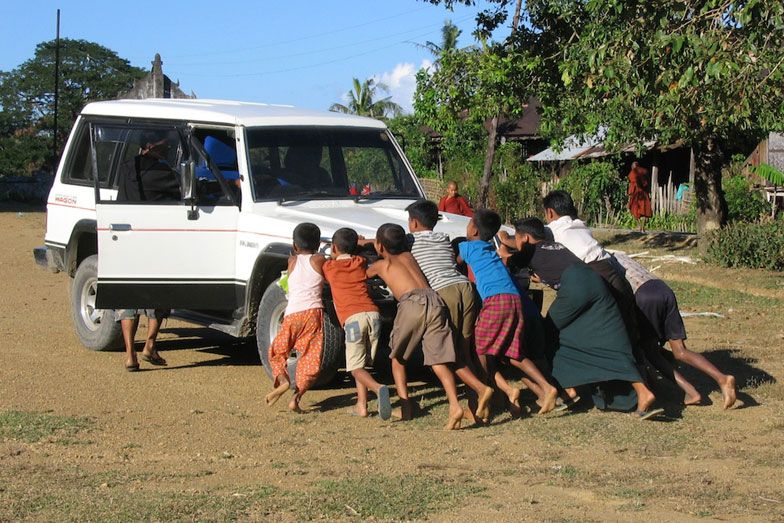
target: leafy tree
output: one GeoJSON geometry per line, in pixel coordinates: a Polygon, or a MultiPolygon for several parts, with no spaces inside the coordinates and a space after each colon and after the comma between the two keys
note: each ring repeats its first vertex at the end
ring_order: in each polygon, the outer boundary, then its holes
{"type": "MultiPolygon", "coordinates": [[[[33,169],[42,167],[50,161],[53,120],[55,40],[37,44],[34,56],[12,71],[0,73],[0,151],[0,174],[27,174],[33,169]]],[[[84,105],[93,101],[116,98],[119,94],[130,89],[134,79],[142,77],[146,71],[132,66],[114,52],[96,43],[83,40],[60,39],[60,77],[58,111],[58,143],[61,151],[74,120],[84,105]]]]}
{"type": "MultiPolygon", "coordinates": [[[[519,27],[519,14],[522,2],[496,0],[491,8],[481,13],[478,18],[478,30],[474,33],[483,43],[481,47],[441,52],[437,67],[429,71],[423,70],[418,73],[414,107],[426,123],[450,141],[461,131],[469,129],[482,129],[487,121],[487,130],[484,163],[478,190],[478,205],[487,207],[493,173],[494,159],[498,142],[497,130],[500,115],[512,117],[519,115],[535,91],[536,79],[533,73],[540,59],[530,51],[533,34],[519,27]],[[504,42],[488,42],[489,34],[507,19],[506,7],[515,5],[511,32],[504,42]]],[[[449,8],[459,2],[447,0],[443,3],[449,8]]],[[[474,3],[466,0],[458,3],[470,4],[474,3]]],[[[432,3],[441,3],[436,0],[428,0],[432,3]]]]}
{"type": "Polygon", "coordinates": [[[379,91],[387,93],[389,90],[385,84],[376,82],[373,78],[366,79],[364,82],[360,82],[357,78],[353,78],[353,90],[347,93],[348,100],[348,104],[333,103],[329,109],[331,111],[370,117],[375,118],[385,118],[402,114],[402,108],[396,103],[391,100],[391,96],[379,99],[376,98],[379,91]]]}
{"type": "Polygon", "coordinates": [[[733,145],[742,141],[757,140],[782,124],[784,112],[784,67],[784,1],[666,0],[655,2],[640,0],[530,0],[527,5],[531,25],[540,37],[539,49],[545,59],[542,71],[550,76],[542,91],[544,107],[543,131],[559,139],[571,134],[590,134],[605,126],[610,145],[656,139],[663,143],[681,142],[694,149],[696,163],[695,191],[698,209],[698,231],[703,232],[720,227],[727,215],[721,184],[721,167],[729,162],[733,145]]]}

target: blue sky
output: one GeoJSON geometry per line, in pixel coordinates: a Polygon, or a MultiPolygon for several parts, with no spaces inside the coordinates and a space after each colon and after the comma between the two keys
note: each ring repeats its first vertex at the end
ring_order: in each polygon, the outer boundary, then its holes
{"type": "Polygon", "coordinates": [[[445,20],[450,19],[463,30],[459,45],[473,44],[474,17],[484,4],[470,8],[459,6],[452,12],[419,0],[314,0],[212,1],[192,0],[188,2],[139,0],[127,2],[93,1],[4,0],[0,5],[0,70],[11,70],[33,56],[35,44],[54,38],[56,9],[61,8],[61,37],[90,40],[110,48],[134,65],[148,69],[155,52],[161,53],[165,72],[187,92],[194,91],[199,98],[216,98],[288,104],[315,109],[326,109],[351,88],[351,78],[377,77],[389,85],[395,101],[409,109],[414,86],[413,74],[432,56],[414,43],[440,42],[440,30],[445,20]]]}

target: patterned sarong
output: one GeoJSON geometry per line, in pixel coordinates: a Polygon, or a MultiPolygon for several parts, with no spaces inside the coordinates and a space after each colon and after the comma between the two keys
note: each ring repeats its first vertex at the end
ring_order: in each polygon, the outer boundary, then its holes
{"type": "Polygon", "coordinates": [[[323,311],[320,307],[290,314],[285,316],[279,331],[269,348],[269,359],[272,369],[275,386],[279,385],[281,377],[289,381],[287,361],[293,348],[300,354],[298,361],[295,379],[297,390],[302,393],[312,387],[318,377],[321,360],[323,341],[323,311]]]}
{"type": "Polygon", "coordinates": [[[516,294],[498,294],[484,300],[479,314],[474,333],[477,353],[481,355],[487,354],[497,357],[507,357],[519,361],[523,359],[521,342],[523,338],[524,320],[521,297],[516,294]]]}

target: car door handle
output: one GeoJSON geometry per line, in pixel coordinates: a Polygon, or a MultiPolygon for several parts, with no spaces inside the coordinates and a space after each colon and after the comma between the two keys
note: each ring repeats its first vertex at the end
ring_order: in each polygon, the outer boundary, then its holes
{"type": "Polygon", "coordinates": [[[131,231],[132,229],[131,224],[110,224],[109,226],[109,230],[112,231],[118,232],[131,231]]]}

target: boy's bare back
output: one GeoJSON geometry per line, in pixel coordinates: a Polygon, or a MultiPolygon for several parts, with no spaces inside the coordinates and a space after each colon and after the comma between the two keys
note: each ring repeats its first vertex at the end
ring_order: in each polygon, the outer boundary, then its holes
{"type": "Polygon", "coordinates": [[[367,272],[369,277],[379,276],[384,281],[396,299],[398,299],[406,293],[416,289],[427,289],[429,286],[425,277],[412,255],[408,252],[404,252],[396,255],[391,255],[387,253],[385,257],[381,259],[369,266],[367,272]]]}

